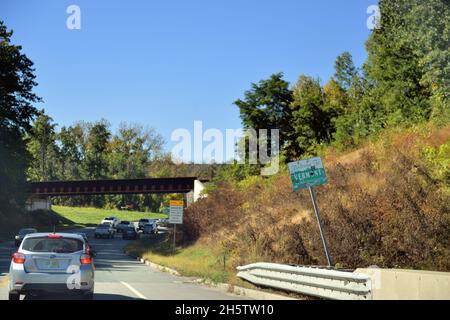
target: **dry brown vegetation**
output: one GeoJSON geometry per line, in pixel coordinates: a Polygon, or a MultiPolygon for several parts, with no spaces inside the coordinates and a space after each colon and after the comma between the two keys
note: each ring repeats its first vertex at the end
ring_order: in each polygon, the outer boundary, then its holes
{"type": "MultiPolygon", "coordinates": [[[[320,211],[334,261],[339,267],[352,268],[376,265],[380,267],[424,269],[450,271],[450,208],[448,155],[450,148],[450,127],[439,130],[423,129],[415,131],[388,133],[376,142],[367,144],[364,148],[346,155],[338,155],[329,150],[324,158],[330,183],[316,188],[320,211]],[[432,157],[426,157],[425,150],[432,153],[437,150],[444,151],[432,157]]],[[[298,264],[326,264],[317,225],[313,215],[308,191],[293,192],[287,171],[268,179],[252,177],[234,185],[222,185],[187,210],[183,229],[185,242],[199,241],[214,246],[220,246],[232,266],[261,261],[298,264]]]]}

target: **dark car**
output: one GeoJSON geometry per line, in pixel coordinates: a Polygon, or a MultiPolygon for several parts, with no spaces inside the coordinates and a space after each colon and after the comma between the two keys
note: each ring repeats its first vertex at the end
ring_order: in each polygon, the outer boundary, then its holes
{"type": "Polygon", "coordinates": [[[18,247],[19,247],[22,241],[26,235],[34,233],[37,233],[37,230],[33,228],[22,228],[24,229],[20,229],[18,233],[15,237],[15,246],[18,247]]]}
{"type": "Polygon", "coordinates": [[[134,225],[133,223],[129,221],[124,220],[119,223],[118,223],[116,227],[117,233],[119,233],[123,232],[124,229],[128,227],[133,227],[134,225]]]}
{"type": "MultiPolygon", "coordinates": [[[[148,218],[143,218],[139,220],[138,225],[138,229],[140,230],[144,230],[144,226],[148,224],[154,225],[155,224],[155,220],[148,218]]],[[[156,229],[156,226],[155,227],[156,229]]]]}
{"type": "Polygon", "coordinates": [[[139,236],[138,232],[135,227],[124,227],[122,231],[122,239],[127,240],[135,240],[139,238],[139,236]]]}

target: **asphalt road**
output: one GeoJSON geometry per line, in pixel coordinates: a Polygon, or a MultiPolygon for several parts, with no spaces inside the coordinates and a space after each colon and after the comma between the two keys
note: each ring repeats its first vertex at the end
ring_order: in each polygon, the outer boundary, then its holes
{"type": "MultiPolygon", "coordinates": [[[[157,300],[232,300],[245,298],[222,292],[218,290],[194,283],[194,279],[174,276],[151,268],[124,254],[123,250],[128,241],[122,240],[120,235],[116,235],[115,239],[94,239],[92,229],[81,230],[88,234],[92,247],[98,252],[94,260],[96,271],[94,300],[127,300],[134,299],[157,300]]],[[[8,272],[11,256],[15,251],[13,241],[0,244],[0,300],[8,300],[8,272]]],[[[38,297],[21,297],[27,299],[75,299],[71,295],[47,296],[38,297]]]]}

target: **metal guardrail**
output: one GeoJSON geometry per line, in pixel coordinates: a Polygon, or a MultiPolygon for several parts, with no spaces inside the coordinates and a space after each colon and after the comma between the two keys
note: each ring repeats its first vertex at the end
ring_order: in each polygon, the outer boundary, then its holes
{"type": "Polygon", "coordinates": [[[249,265],[237,267],[238,272],[237,276],[250,282],[257,285],[275,288],[298,293],[308,295],[329,299],[344,300],[372,300],[371,287],[371,280],[369,276],[364,274],[309,267],[292,266],[272,263],[255,263],[249,265]]]}

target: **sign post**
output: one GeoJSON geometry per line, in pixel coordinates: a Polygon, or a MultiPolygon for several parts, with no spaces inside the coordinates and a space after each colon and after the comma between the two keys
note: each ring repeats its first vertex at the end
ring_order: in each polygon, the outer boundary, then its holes
{"type": "Polygon", "coordinates": [[[319,210],[317,204],[314,186],[322,185],[327,183],[327,179],[324,167],[320,157],[317,157],[309,159],[294,162],[287,164],[290,172],[294,190],[297,191],[301,189],[308,189],[311,197],[314,211],[319,227],[321,237],[328,265],[330,267],[332,266],[332,262],[327,243],[326,237],[320,217],[319,210]]]}
{"type": "Polygon", "coordinates": [[[176,225],[178,224],[182,224],[183,222],[183,215],[184,201],[172,200],[170,202],[169,219],[169,223],[173,224],[174,225],[173,234],[173,252],[175,252],[176,238],[176,225]]]}

